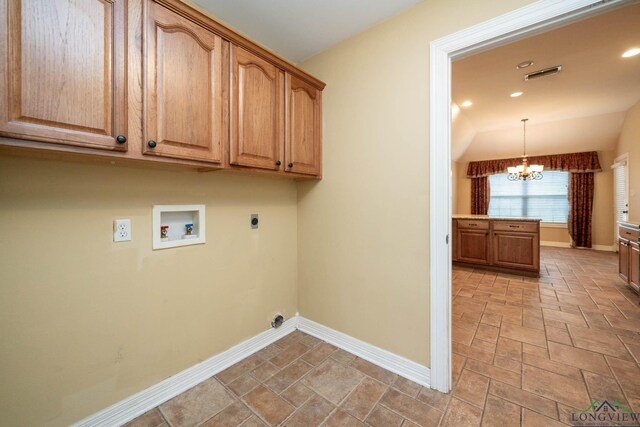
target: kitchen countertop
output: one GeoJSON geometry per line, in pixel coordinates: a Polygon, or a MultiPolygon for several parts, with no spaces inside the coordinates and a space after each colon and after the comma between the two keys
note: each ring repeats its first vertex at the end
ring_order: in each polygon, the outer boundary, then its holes
{"type": "Polygon", "coordinates": [[[618,221],[618,224],[625,227],[635,229],[640,229],[640,224],[636,222],[622,221],[618,221]]]}
{"type": "Polygon", "coordinates": [[[452,219],[475,220],[486,220],[509,221],[513,221],[540,222],[543,220],[536,218],[532,218],[510,217],[494,217],[486,215],[457,214],[452,215],[452,219]]]}

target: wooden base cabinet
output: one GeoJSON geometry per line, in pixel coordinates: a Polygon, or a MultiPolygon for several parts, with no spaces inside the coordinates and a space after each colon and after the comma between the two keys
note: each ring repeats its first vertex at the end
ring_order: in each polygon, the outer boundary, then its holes
{"type": "Polygon", "coordinates": [[[452,229],[454,233],[452,252],[453,261],[468,264],[482,265],[499,269],[532,273],[539,273],[540,259],[539,221],[509,221],[494,219],[453,219],[452,229]]]}
{"type": "Polygon", "coordinates": [[[127,151],[126,32],[126,0],[105,1],[101,0],[0,0],[0,75],[0,135],[13,138],[118,151],[127,151]]]}
{"type": "Polygon", "coordinates": [[[494,231],[493,236],[493,265],[509,268],[531,270],[539,271],[539,261],[540,257],[539,250],[539,235],[534,233],[522,233],[503,231],[494,231]]]}
{"type": "Polygon", "coordinates": [[[632,242],[629,247],[630,251],[629,254],[629,282],[630,286],[636,290],[636,292],[640,293],[640,245],[636,242],[632,242]]]}
{"type": "Polygon", "coordinates": [[[618,246],[619,276],[633,288],[636,292],[640,293],[640,225],[625,223],[620,223],[619,228],[618,246]]]}

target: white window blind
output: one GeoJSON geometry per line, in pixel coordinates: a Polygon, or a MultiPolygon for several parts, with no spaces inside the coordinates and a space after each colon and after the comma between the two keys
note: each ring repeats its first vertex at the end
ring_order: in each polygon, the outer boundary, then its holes
{"type": "Polygon", "coordinates": [[[621,160],[623,161],[617,162],[613,165],[614,173],[614,185],[615,209],[616,221],[628,221],[628,195],[627,191],[628,171],[628,166],[626,160],[621,160]]]}
{"type": "Polygon", "coordinates": [[[569,208],[568,193],[569,179],[569,173],[561,171],[545,171],[541,180],[527,181],[509,181],[506,174],[497,174],[489,176],[490,188],[490,201],[488,214],[492,216],[509,217],[541,218],[543,222],[567,223],[569,208]]]}

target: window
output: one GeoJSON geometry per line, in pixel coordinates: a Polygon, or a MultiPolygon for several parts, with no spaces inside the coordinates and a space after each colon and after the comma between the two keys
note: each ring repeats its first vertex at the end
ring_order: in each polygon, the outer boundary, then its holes
{"type": "Polygon", "coordinates": [[[541,218],[543,222],[556,223],[567,223],[569,208],[568,195],[569,173],[561,171],[545,171],[543,180],[525,181],[509,181],[506,174],[497,174],[489,176],[490,192],[490,201],[488,214],[492,216],[505,217],[518,217],[541,218]]]}

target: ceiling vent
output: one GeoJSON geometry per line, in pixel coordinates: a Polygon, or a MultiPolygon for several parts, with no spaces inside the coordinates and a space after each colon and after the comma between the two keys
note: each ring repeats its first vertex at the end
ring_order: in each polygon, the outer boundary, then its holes
{"type": "Polygon", "coordinates": [[[554,67],[548,68],[536,71],[525,75],[524,80],[526,81],[540,78],[559,73],[561,71],[562,67],[563,66],[556,66],[554,67]]]}

